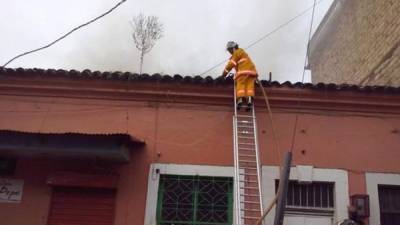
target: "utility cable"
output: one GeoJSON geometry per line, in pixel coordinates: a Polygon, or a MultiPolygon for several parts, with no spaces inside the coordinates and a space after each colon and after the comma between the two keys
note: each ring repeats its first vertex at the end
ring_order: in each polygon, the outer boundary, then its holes
{"type": "MultiPolygon", "coordinates": [[[[254,41],[244,48],[246,50],[252,47],[265,39],[278,31],[284,27],[288,25],[292,22],[306,14],[308,11],[313,10],[313,13],[316,5],[320,4],[320,3],[325,0],[319,0],[316,4],[314,0],[314,5],[309,7],[294,17],[284,23],[281,24],[271,31],[264,35],[258,39],[254,41]]],[[[201,76],[205,74],[219,66],[227,61],[228,60],[224,60],[211,67],[205,71],[199,74],[201,76]]]]}
{"type": "MultiPolygon", "coordinates": [[[[316,1],[317,0],[314,0],[314,1],[310,26],[308,37],[307,47],[306,54],[304,62],[302,77],[302,79],[301,83],[304,83],[305,72],[308,60],[310,47],[310,43],[312,31],[313,24],[315,11],[316,1]]],[[[291,152],[293,151],[295,144],[296,135],[298,123],[300,106],[301,104],[300,97],[301,99],[301,92],[299,92],[298,96],[297,105],[297,109],[298,109],[296,113],[295,120],[292,137],[290,151],[291,152]]]]}
{"type": "Polygon", "coordinates": [[[45,49],[51,46],[65,38],[77,30],[92,23],[101,18],[105,16],[110,13],[117,8],[123,3],[127,1],[128,0],[122,0],[113,7],[104,13],[97,17],[89,21],[74,28],[68,32],[52,42],[42,47],[32,50],[25,52],[14,57],[5,63],[2,67],[6,67],[8,64],[17,59],[26,55],[45,49]]]}

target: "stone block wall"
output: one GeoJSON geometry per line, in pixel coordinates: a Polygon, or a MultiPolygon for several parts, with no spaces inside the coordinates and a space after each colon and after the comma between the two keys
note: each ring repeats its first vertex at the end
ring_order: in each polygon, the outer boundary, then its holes
{"type": "Polygon", "coordinates": [[[327,83],[345,83],[361,85],[377,85],[400,86],[400,0],[336,0],[333,5],[330,11],[330,18],[322,22],[321,26],[314,35],[311,44],[311,49],[309,61],[312,72],[312,83],[322,82],[327,83]]]}

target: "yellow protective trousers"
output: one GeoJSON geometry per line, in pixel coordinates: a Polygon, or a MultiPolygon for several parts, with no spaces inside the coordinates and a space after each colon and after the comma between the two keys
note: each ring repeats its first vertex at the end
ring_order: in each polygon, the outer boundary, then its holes
{"type": "Polygon", "coordinates": [[[236,96],[237,98],[242,97],[250,97],[248,96],[254,97],[255,93],[254,86],[256,85],[254,84],[257,77],[252,75],[242,75],[236,78],[235,80],[236,84],[236,96]]]}

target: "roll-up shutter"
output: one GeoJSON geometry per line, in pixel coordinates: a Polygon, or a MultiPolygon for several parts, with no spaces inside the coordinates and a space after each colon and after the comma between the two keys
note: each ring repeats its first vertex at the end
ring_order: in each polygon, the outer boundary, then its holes
{"type": "Polygon", "coordinates": [[[115,189],[89,188],[63,187],[54,187],[52,196],[48,221],[48,225],[112,225],[114,220],[115,200],[115,189]]]}

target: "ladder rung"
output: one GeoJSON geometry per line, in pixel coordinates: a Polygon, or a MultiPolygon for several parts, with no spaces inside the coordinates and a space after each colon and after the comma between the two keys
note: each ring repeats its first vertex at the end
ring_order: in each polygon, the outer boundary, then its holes
{"type": "Polygon", "coordinates": [[[252,167],[240,166],[240,169],[244,169],[253,170],[257,170],[257,167],[252,167]]]}
{"type": "Polygon", "coordinates": [[[241,217],[241,219],[253,220],[257,220],[261,218],[257,217],[241,217]]]}
{"type": "Polygon", "coordinates": [[[240,187],[240,189],[251,189],[256,190],[257,189],[258,191],[258,187],[240,187]]]}
{"type": "Polygon", "coordinates": [[[259,202],[247,201],[243,201],[240,203],[254,204],[261,204],[259,202]]]}
{"type": "Polygon", "coordinates": [[[238,136],[249,137],[254,137],[253,133],[252,132],[250,133],[239,132],[238,135],[238,136]]]}
{"type": "Polygon", "coordinates": [[[238,138],[246,139],[250,139],[254,140],[254,138],[252,137],[238,136],[238,138]]]}
{"type": "Polygon", "coordinates": [[[240,149],[239,151],[253,152],[256,150],[254,149],[240,149]]]}
{"type": "Polygon", "coordinates": [[[240,148],[239,146],[239,151],[255,152],[257,150],[254,148],[240,148]]]}
{"type": "Polygon", "coordinates": [[[238,131],[237,136],[250,137],[254,137],[256,136],[252,133],[243,133],[239,132],[238,131]]]}
{"type": "Polygon", "coordinates": [[[238,132],[242,134],[246,134],[251,135],[255,133],[248,131],[247,131],[241,131],[243,132],[238,132]]]}
{"type": "Polygon", "coordinates": [[[243,141],[239,141],[238,144],[239,145],[245,145],[251,147],[251,146],[255,146],[256,145],[251,143],[253,142],[245,142],[245,140],[241,140],[243,141]]]}
{"type": "MultiPolygon", "coordinates": [[[[238,162],[243,164],[245,164],[239,167],[242,168],[248,168],[253,169],[251,168],[256,169],[259,167],[257,165],[253,165],[249,163],[251,162],[238,162]]],[[[254,163],[256,162],[252,162],[250,163],[254,163]]]]}
{"type": "Polygon", "coordinates": [[[239,150],[250,151],[255,151],[255,149],[253,148],[248,148],[243,147],[239,148],[239,150]]]}
{"type": "Polygon", "coordinates": [[[241,164],[240,169],[249,169],[256,170],[257,168],[258,167],[250,166],[245,165],[247,166],[242,165],[241,164]]]}
{"type": "Polygon", "coordinates": [[[252,129],[255,127],[249,126],[237,125],[237,128],[245,128],[252,129]]]}
{"type": "Polygon", "coordinates": [[[262,212],[260,210],[256,209],[241,209],[241,211],[247,211],[258,212],[262,212]]]}
{"type": "Polygon", "coordinates": [[[249,181],[239,180],[239,182],[244,183],[259,183],[256,181],[249,181]]]}
{"type": "Polygon", "coordinates": [[[240,125],[247,125],[248,128],[253,128],[253,123],[252,123],[248,121],[242,121],[238,122],[238,127],[240,123],[240,125]]]}
{"type": "Polygon", "coordinates": [[[242,196],[255,197],[259,197],[259,195],[253,194],[239,194],[242,196]]]}
{"type": "Polygon", "coordinates": [[[239,173],[240,176],[258,176],[258,174],[249,173],[247,174],[239,173]]]}
{"type": "Polygon", "coordinates": [[[253,119],[249,119],[249,120],[244,118],[251,118],[253,117],[250,116],[237,116],[240,117],[245,117],[237,120],[237,122],[245,122],[243,123],[253,122],[253,119]]]}
{"type": "Polygon", "coordinates": [[[254,157],[257,155],[251,155],[243,154],[239,154],[239,157],[254,157]]]}
{"type": "Polygon", "coordinates": [[[239,160],[239,163],[257,163],[257,161],[243,160],[239,160]]]}
{"type": "Polygon", "coordinates": [[[243,115],[239,115],[238,113],[237,117],[244,117],[249,118],[253,118],[253,116],[243,115]]]}
{"type": "Polygon", "coordinates": [[[252,134],[243,133],[239,133],[237,137],[254,137],[254,135],[252,134]]]}
{"type": "Polygon", "coordinates": [[[243,123],[248,124],[254,122],[251,120],[240,120],[236,121],[239,123],[243,123]]]}

